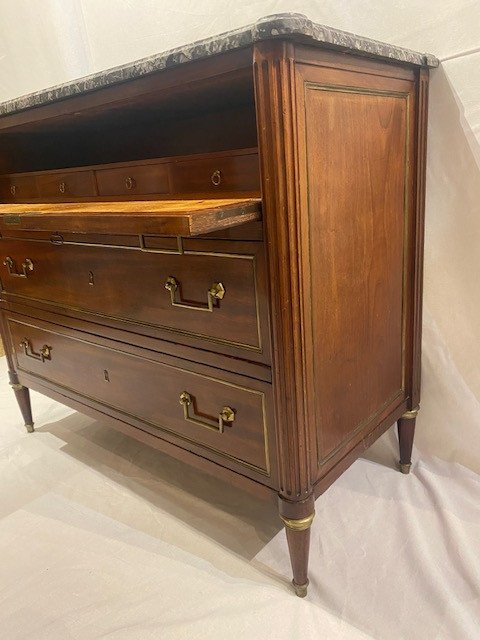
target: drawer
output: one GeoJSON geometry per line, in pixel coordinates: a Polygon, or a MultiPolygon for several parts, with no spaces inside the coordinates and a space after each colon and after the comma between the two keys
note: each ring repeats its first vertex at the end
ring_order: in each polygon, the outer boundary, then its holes
{"type": "Polygon", "coordinates": [[[178,161],[172,164],[171,168],[172,174],[172,191],[177,193],[232,192],[245,192],[259,191],[260,187],[259,165],[258,156],[255,152],[251,154],[236,155],[178,161]]]}
{"type": "MultiPolygon", "coordinates": [[[[4,293],[52,303],[61,307],[63,312],[69,313],[74,309],[135,323],[130,329],[142,333],[142,326],[166,329],[171,339],[194,337],[260,352],[262,347],[260,319],[260,304],[266,305],[263,263],[263,246],[258,243],[237,243],[233,241],[190,241],[191,250],[182,254],[159,250],[154,252],[101,246],[54,245],[48,242],[11,240],[5,238],[0,241],[0,279],[4,293]]],[[[218,345],[210,348],[219,351],[218,345]]]]}
{"type": "Polygon", "coordinates": [[[4,176],[0,178],[0,199],[7,202],[18,202],[27,201],[38,197],[38,193],[36,179],[34,175],[28,176],[18,176],[13,175],[9,176],[4,176]]]}
{"type": "Polygon", "coordinates": [[[91,197],[96,195],[95,181],[93,171],[79,171],[75,172],[56,173],[37,175],[37,179],[38,194],[40,198],[58,198],[63,199],[77,197],[91,197]]]}
{"type": "Polygon", "coordinates": [[[98,189],[99,196],[111,196],[115,195],[120,196],[156,194],[165,194],[169,192],[169,188],[168,169],[166,163],[156,163],[158,164],[136,165],[130,165],[125,167],[97,170],[96,174],[98,189]]]}
{"type": "Polygon", "coordinates": [[[267,431],[266,396],[270,388],[268,384],[229,374],[233,382],[222,379],[222,373],[211,368],[202,367],[206,374],[193,370],[188,362],[168,358],[162,362],[160,354],[153,354],[158,360],[127,352],[125,345],[109,341],[105,344],[91,342],[89,336],[80,332],[19,316],[7,318],[7,325],[18,371],[33,375],[72,391],[88,401],[93,400],[122,414],[125,421],[161,437],[174,436],[177,442],[185,448],[197,447],[204,456],[216,460],[226,459],[265,476],[269,475],[267,431]]]}

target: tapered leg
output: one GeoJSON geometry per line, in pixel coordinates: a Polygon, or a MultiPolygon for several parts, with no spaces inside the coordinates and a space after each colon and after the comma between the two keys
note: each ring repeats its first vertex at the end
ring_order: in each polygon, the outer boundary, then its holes
{"type": "Polygon", "coordinates": [[[400,459],[399,466],[402,473],[407,474],[410,472],[411,466],[411,457],[413,445],[415,429],[416,419],[419,410],[419,406],[417,408],[406,412],[398,421],[398,433],[399,439],[400,459]]]}
{"type": "Polygon", "coordinates": [[[10,383],[14,392],[23,417],[27,431],[32,433],[34,430],[34,425],[33,421],[29,389],[18,383],[17,375],[13,372],[9,372],[10,383]]]}
{"type": "Polygon", "coordinates": [[[280,501],[280,516],[285,526],[286,533],[293,575],[293,585],[297,596],[304,597],[307,595],[308,579],[308,568],[310,537],[310,529],[315,513],[313,509],[313,497],[307,501],[297,504],[290,504],[280,501]],[[307,510],[308,515],[304,515],[307,510]]]}

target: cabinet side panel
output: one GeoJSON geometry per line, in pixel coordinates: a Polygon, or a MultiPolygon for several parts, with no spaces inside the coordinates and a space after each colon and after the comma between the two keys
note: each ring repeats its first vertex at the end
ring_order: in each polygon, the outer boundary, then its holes
{"type": "Polygon", "coordinates": [[[408,82],[347,73],[318,70],[313,81],[310,67],[308,80],[303,77],[304,124],[306,168],[305,203],[308,213],[308,231],[311,268],[311,321],[314,370],[314,402],[319,464],[323,465],[360,436],[376,427],[382,414],[400,403],[405,396],[406,302],[407,271],[406,248],[409,223],[410,97],[408,82]]]}

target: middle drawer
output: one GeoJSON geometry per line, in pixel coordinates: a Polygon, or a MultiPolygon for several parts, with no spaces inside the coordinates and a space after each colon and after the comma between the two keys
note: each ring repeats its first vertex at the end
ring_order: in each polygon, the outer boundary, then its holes
{"type": "MultiPolygon", "coordinates": [[[[260,305],[266,305],[264,292],[263,247],[258,243],[221,243],[213,245],[218,251],[193,251],[182,253],[159,253],[116,247],[77,245],[54,245],[47,241],[12,240],[4,238],[0,242],[0,274],[2,289],[6,296],[20,297],[56,305],[67,313],[77,310],[126,321],[137,324],[139,334],[142,326],[157,327],[195,338],[204,339],[239,348],[263,353],[262,337],[267,334],[265,326],[261,327],[261,320],[266,314],[260,310],[260,305]],[[228,246],[224,253],[220,249],[228,246]]],[[[211,240],[205,248],[213,249],[211,240]]]]}

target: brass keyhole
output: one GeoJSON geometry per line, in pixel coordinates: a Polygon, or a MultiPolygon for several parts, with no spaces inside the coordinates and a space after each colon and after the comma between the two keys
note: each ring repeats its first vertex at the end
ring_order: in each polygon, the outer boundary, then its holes
{"type": "Polygon", "coordinates": [[[106,382],[110,382],[109,374],[108,370],[104,370],[104,379],[106,382]]]}
{"type": "Polygon", "coordinates": [[[63,195],[66,191],[66,183],[62,181],[62,182],[59,183],[59,190],[63,195]]]}
{"type": "Polygon", "coordinates": [[[15,185],[11,185],[10,187],[10,191],[12,195],[15,195],[16,193],[16,187],[15,185]]]}
{"type": "Polygon", "coordinates": [[[94,286],[95,282],[94,278],[94,274],[91,270],[89,273],[89,278],[88,283],[90,286],[94,286]]]}

